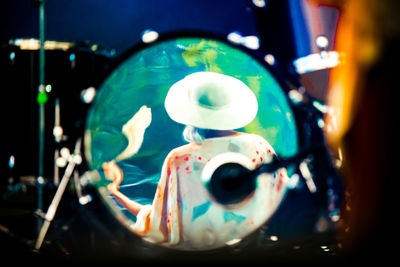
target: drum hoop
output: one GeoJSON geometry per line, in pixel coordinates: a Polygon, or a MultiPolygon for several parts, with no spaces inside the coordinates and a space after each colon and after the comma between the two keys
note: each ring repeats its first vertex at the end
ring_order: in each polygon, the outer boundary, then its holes
{"type": "MultiPolygon", "coordinates": [[[[98,88],[101,88],[106,81],[110,76],[115,71],[127,60],[134,55],[147,49],[165,42],[175,40],[182,38],[193,38],[214,40],[222,43],[234,49],[241,51],[253,59],[269,72],[278,84],[287,101],[289,107],[293,115],[295,120],[297,143],[297,154],[303,145],[302,141],[304,136],[300,125],[302,122],[297,113],[299,105],[292,102],[289,97],[289,92],[294,88],[299,88],[301,85],[297,75],[290,77],[286,77],[287,72],[282,70],[280,65],[269,65],[264,59],[265,53],[259,49],[261,51],[255,51],[247,48],[241,45],[230,42],[227,38],[221,35],[199,31],[177,31],[167,33],[160,34],[158,38],[154,41],[149,43],[140,42],[132,46],[120,55],[113,61],[100,82],[98,88]]],[[[106,206],[107,210],[120,224],[123,228],[135,234],[131,229],[130,224],[130,219],[125,217],[125,215],[120,211],[115,203],[109,201],[106,197],[106,188],[101,186],[99,189],[96,185],[95,192],[99,195],[102,205],[106,206]]],[[[167,248],[164,246],[158,246],[161,248],[167,248]]],[[[303,93],[308,96],[307,92],[303,93]]],[[[85,157],[87,156],[85,152],[85,157]]]]}
{"type": "MultiPolygon", "coordinates": [[[[111,58],[115,56],[115,49],[107,49],[94,43],[74,41],[74,42],[67,41],[49,40],[44,41],[44,47],[46,51],[70,51],[68,50],[76,51],[74,50],[85,52],[89,52],[111,58]]],[[[21,50],[34,51],[38,51],[40,48],[40,40],[33,38],[18,38],[16,39],[12,39],[8,41],[8,45],[15,46],[21,50]]]]}
{"type": "Polygon", "coordinates": [[[100,83],[100,87],[112,73],[131,56],[141,51],[164,42],[174,40],[181,38],[198,38],[209,39],[221,42],[230,47],[238,50],[248,55],[270,72],[286,95],[290,91],[288,83],[283,81],[288,81],[292,84],[296,84],[297,75],[294,77],[284,77],[283,71],[276,65],[270,66],[264,59],[265,54],[259,49],[260,51],[253,50],[241,45],[230,42],[224,35],[200,31],[174,31],[172,32],[160,33],[159,37],[155,41],[147,43],[141,42],[133,45],[115,59],[110,66],[104,76],[104,79],[100,83]]]}

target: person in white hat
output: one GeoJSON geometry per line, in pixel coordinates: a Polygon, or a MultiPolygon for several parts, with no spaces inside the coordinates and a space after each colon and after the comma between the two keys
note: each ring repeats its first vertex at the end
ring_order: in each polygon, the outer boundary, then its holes
{"type": "MultiPolygon", "coordinates": [[[[258,108],[256,96],[243,82],[231,76],[210,72],[196,72],[173,84],[169,90],[165,100],[165,108],[171,119],[186,126],[183,135],[189,143],[171,151],[165,159],[157,189],[152,205],[142,205],[129,199],[118,190],[123,174],[114,162],[104,164],[106,175],[114,181],[108,188],[113,195],[138,218],[131,230],[138,234],[148,241],[186,250],[205,250],[219,247],[239,241],[262,225],[273,213],[283,197],[288,178],[284,169],[275,174],[261,175],[257,178],[255,192],[236,205],[226,206],[217,203],[204,186],[204,181],[208,179],[214,170],[223,163],[234,162],[251,169],[271,160],[274,151],[271,145],[261,136],[234,131],[247,125],[255,118],[258,108]]],[[[147,117],[144,127],[150,124],[148,117],[151,113],[143,107],[140,113],[147,117]]]]}

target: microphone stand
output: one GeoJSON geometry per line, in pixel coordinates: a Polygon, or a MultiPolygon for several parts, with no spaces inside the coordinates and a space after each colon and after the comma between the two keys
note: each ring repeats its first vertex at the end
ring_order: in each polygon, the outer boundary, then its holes
{"type": "Polygon", "coordinates": [[[237,163],[225,163],[216,168],[208,182],[206,187],[216,200],[222,204],[231,204],[244,198],[244,196],[250,194],[255,188],[255,181],[258,176],[264,173],[273,173],[282,168],[295,167],[296,171],[303,180],[308,188],[311,194],[318,198],[323,197],[323,193],[325,186],[315,177],[311,173],[308,165],[311,164],[314,168],[318,168],[318,175],[327,176],[337,176],[336,170],[328,162],[322,166],[315,166],[322,164],[318,161],[326,156],[326,151],[323,145],[316,145],[302,151],[291,157],[277,159],[279,158],[274,154],[273,159],[270,163],[264,163],[254,170],[250,170],[237,163]],[[234,191],[239,188],[247,188],[242,191],[234,191]],[[322,186],[320,192],[317,192],[318,185],[322,186]],[[232,194],[238,193],[238,196],[232,196],[232,194]]]}

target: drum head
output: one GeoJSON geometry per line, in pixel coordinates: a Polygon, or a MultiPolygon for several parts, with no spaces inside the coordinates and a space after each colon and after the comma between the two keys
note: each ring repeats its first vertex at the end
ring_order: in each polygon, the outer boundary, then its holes
{"type": "MultiPolygon", "coordinates": [[[[256,118],[249,124],[237,131],[256,134],[268,140],[279,156],[292,156],[298,151],[296,126],[294,116],[287,99],[284,88],[269,69],[245,51],[224,41],[213,38],[191,37],[180,37],[176,38],[165,38],[149,45],[134,48],[111,73],[100,87],[91,107],[87,119],[85,137],[85,155],[91,169],[101,169],[102,163],[114,160],[128,146],[128,141],[122,130],[123,125],[144,105],[151,108],[152,116],[151,124],[146,130],[141,148],[135,155],[117,163],[124,173],[124,178],[119,190],[131,199],[143,204],[152,204],[164,160],[170,151],[187,143],[182,136],[184,126],[171,120],[164,107],[164,100],[171,85],[194,72],[207,71],[220,73],[235,77],[247,85],[256,95],[259,107],[256,118]]],[[[127,226],[136,221],[136,217],[121,206],[107,191],[106,186],[111,182],[103,176],[95,184],[101,193],[105,202],[116,216],[127,226]]]]}

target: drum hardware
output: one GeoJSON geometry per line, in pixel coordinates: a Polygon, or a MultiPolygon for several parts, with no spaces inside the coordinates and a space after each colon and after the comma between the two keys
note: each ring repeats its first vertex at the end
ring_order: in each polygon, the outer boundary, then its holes
{"type": "MultiPolygon", "coordinates": [[[[37,98],[38,105],[39,123],[38,130],[39,128],[38,153],[38,175],[37,179],[38,201],[38,210],[42,212],[43,206],[43,195],[44,177],[44,166],[45,132],[45,104],[47,101],[47,94],[45,90],[45,28],[45,1],[43,0],[36,1],[39,6],[38,8],[39,14],[39,39],[40,43],[39,50],[39,82],[37,98]]],[[[38,221],[38,230],[41,226],[41,223],[42,222],[38,221]]]]}
{"type": "Polygon", "coordinates": [[[230,199],[235,199],[235,187],[238,186],[250,188],[248,194],[250,194],[254,191],[254,182],[258,176],[264,173],[273,173],[277,171],[281,168],[289,169],[293,167],[297,170],[295,174],[295,180],[289,188],[295,188],[298,181],[298,177],[302,178],[308,188],[310,193],[313,194],[317,192],[317,188],[313,179],[312,175],[308,166],[312,164],[313,159],[312,155],[322,148],[322,146],[313,148],[300,152],[294,156],[285,158],[278,158],[275,154],[270,163],[264,163],[254,170],[250,170],[237,163],[224,163],[217,167],[208,179],[202,180],[205,182],[205,186],[210,192],[216,200],[223,204],[226,202],[225,196],[229,196],[230,199]],[[252,184],[253,186],[246,186],[246,184],[252,184]],[[229,192],[224,190],[229,187],[229,192]]]}
{"type": "Polygon", "coordinates": [[[327,69],[335,67],[339,65],[342,59],[343,55],[342,55],[336,51],[327,51],[328,46],[329,42],[328,38],[324,35],[318,35],[315,40],[316,45],[319,50],[319,52],[302,57],[298,58],[292,62],[296,70],[296,72],[300,74],[327,69]]]}
{"type": "MultiPolygon", "coordinates": [[[[41,46],[40,40],[35,39],[31,38],[33,39],[20,39],[10,40],[8,44],[17,46],[22,50],[39,50],[41,46]]],[[[64,42],[48,40],[44,40],[44,49],[47,50],[62,50],[66,51],[72,47],[72,44],[69,42],[64,42]]],[[[11,55],[13,54],[10,54],[10,59],[13,59],[11,55]]],[[[13,58],[14,56],[15,58],[15,52],[14,54],[13,58]]]]}
{"type": "Polygon", "coordinates": [[[53,135],[56,143],[60,143],[63,140],[65,140],[65,136],[63,134],[63,129],[60,124],[60,103],[59,98],[56,98],[55,103],[55,120],[53,130],[53,135]]]}
{"type": "Polygon", "coordinates": [[[59,158],[60,158],[60,154],[58,149],[55,149],[54,153],[54,157],[53,162],[55,162],[54,167],[53,181],[56,186],[58,186],[60,181],[59,175],[59,171],[57,163],[56,163],[59,158]]]}
{"type": "MultiPolygon", "coordinates": [[[[55,139],[55,142],[58,143],[60,142],[63,136],[63,129],[60,125],[60,110],[59,99],[58,97],[55,101],[55,119],[53,131],[53,135],[55,139]]],[[[59,173],[57,161],[60,157],[60,154],[58,148],[56,148],[54,153],[54,176],[53,181],[56,186],[59,185],[60,180],[59,179],[59,173]]]]}
{"type": "Polygon", "coordinates": [[[227,39],[231,42],[235,44],[242,45],[247,48],[252,50],[256,50],[260,48],[260,42],[259,37],[253,35],[249,36],[242,36],[242,35],[240,32],[236,31],[233,32],[232,32],[227,35],[227,39]]]}
{"type": "MultiPolygon", "coordinates": [[[[68,148],[64,147],[60,150],[58,146],[55,148],[54,155],[54,173],[53,182],[57,187],[60,181],[59,178],[59,167],[64,168],[66,165],[68,161],[68,157],[70,156],[70,152],[68,148]]],[[[65,141],[68,137],[64,135],[63,127],[61,126],[60,107],[60,102],[59,98],[55,98],[55,104],[54,123],[53,132],[54,140],[56,144],[60,145],[61,141],[65,141]]]]}
{"type": "Polygon", "coordinates": [[[78,172],[76,169],[74,172],[74,183],[78,200],[81,205],[85,205],[92,201],[92,196],[89,194],[83,194],[82,189],[83,189],[82,187],[87,185],[87,181],[81,181],[84,179],[80,177],[78,172]]]}
{"type": "Polygon", "coordinates": [[[96,94],[96,88],[92,86],[87,88],[81,91],[81,101],[87,104],[90,104],[93,100],[96,94]]]}
{"type": "MultiPolygon", "coordinates": [[[[46,77],[51,84],[42,84],[36,87],[38,70],[37,66],[40,41],[36,39],[15,39],[15,41],[9,41],[4,50],[8,59],[7,86],[14,86],[11,99],[16,99],[23,90],[30,89],[29,94],[23,94],[21,98],[31,101],[21,107],[30,110],[39,106],[48,106],[45,111],[45,136],[46,140],[44,158],[42,162],[44,170],[43,176],[38,176],[37,168],[26,168],[27,163],[37,166],[36,161],[38,157],[38,134],[34,134],[33,140],[25,139],[21,142],[15,142],[25,130],[22,126],[12,129],[10,137],[16,137],[10,145],[10,149],[7,155],[8,178],[7,191],[2,196],[3,201],[13,201],[16,194],[35,195],[34,201],[33,214],[34,225],[38,227],[37,231],[32,231],[35,236],[30,248],[34,247],[36,239],[42,231],[42,236],[46,236],[46,232],[53,219],[52,210],[58,207],[57,198],[62,198],[62,193],[57,193],[51,207],[46,204],[50,197],[47,193],[47,189],[53,190],[53,185],[57,186],[68,187],[68,182],[73,178],[74,197],[78,195],[79,205],[84,205],[90,202],[92,197],[87,194],[78,172],[74,167],[70,175],[69,173],[71,168],[67,165],[73,160],[76,166],[81,164],[82,158],[74,152],[70,153],[68,149],[72,147],[78,136],[81,136],[80,130],[83,125],[81,119],[85,114],[87,106],[94,98],[96,91],[95,87],[88,85],[97,84],[97,80],[110,62],[110,54],[102,52],[98,46],[81,47],[73,43],[66,43],[60,46],[63,42],[45,41],[46,57],[46,77]],[[64,69],[56,73],[52,72],[52,67],[67,63],[64,69]],[[15,79],[21,75],[21,71],[29,71],[27,76],[31,79],[15,79]],[[34,144],[35,150],[29,150],[31,144],[34,144]],[[65,72],[68,76],[68,80],[64,81],[65,72]],[[65,176],[68,181],[60,183],[65,176]],[[46,213],[47,206],[49,209],[46,213]]],[[[32,117],[29,122],[34,133],[40,133],[42,119],[36,120],[39,116],[24,112],[32,117]]],[[[17,110],[15,103],[11,102],[12,110],[17,110]]],[[[59,188],[58,192],[67,189],[59,188]]],[[[37,246],[41,246],[39,240],[37,246]]],[[[41,243],[47,244],[46,240],[41,243]]]]}
{"type": "Polygon", "coordinates": [[[266,54],[264,57],[265,62],[266,62],[271,66],[275,65],[276,61],[275,56],[271,54],[266,54]]]}
{"type": "MultiPolygon", "coordinates": [[[[75,166],[82,163],[82,158],[80,153],[81,147],[81,139],[78,139],[75,146],[74,153],[68,156],[68,164],[66,168],[65,172],[58,187],[55,195],[44,217],[44,221],[42,225],[37,239],[35,245],[34,250],[39,251],[41,247],[52,220],[53,220],[59,204],[63,194],[70,179],[73,174],[75,166]]],[[[41,214],[39,208],[37,214],[41,214]]],[[[66,154],[64,152],[64,157],[66,154]]]]}

